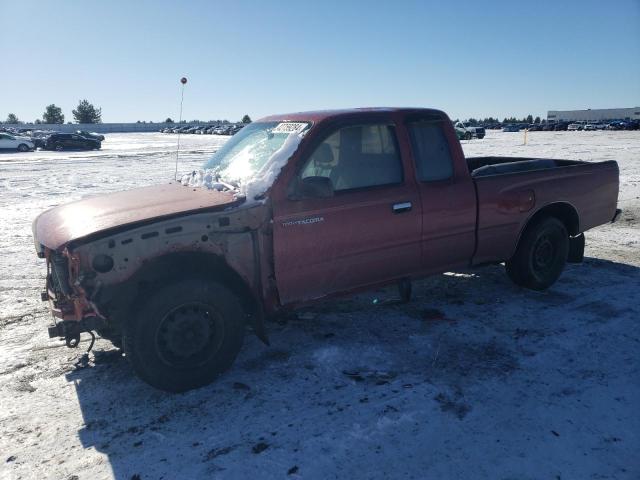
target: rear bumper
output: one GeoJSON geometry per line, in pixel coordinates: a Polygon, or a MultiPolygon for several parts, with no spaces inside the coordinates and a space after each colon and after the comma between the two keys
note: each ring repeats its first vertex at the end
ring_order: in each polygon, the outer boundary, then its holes
{"type": "Polygon", "coordinates": [[[619,218],[622,212],[622,210],[620,209],[616,209],[615,213],[611,220],[611,223],[615,223],[619,218]]]}

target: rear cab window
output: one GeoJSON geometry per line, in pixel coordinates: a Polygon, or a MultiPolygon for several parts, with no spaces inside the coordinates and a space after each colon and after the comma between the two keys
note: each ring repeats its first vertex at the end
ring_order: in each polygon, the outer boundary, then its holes
{"type": "Polygon", "coordinates": [[[418,180],[422,182],[429,182],[447,180],[453,178],[453,163],[449,143],[443,128],[443,121],[424,120],[407,123],[418,180]]]}
{"type": "Polygon", "coordinates": [[[386,123],[348,126],[338,129],[325,138],[321,144],[315,148],[302,170],[301,179],[317,176],[330,178],[335,192],[341,192],[364,188],[398,184],[402,183],[404,178],[402,164],[394,127],[386,123]]]}

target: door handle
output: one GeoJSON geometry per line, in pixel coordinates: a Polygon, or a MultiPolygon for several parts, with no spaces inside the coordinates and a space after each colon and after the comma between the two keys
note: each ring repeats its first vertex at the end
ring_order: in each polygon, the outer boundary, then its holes
{"type": "Polygon", "coordinates": [[[412,203],[410,202],[400,202],[402,203],[397,203],[393,205],[393,212],[397,214],[397,213],[401,213],[410,211],[412,208],[412,203]]]}

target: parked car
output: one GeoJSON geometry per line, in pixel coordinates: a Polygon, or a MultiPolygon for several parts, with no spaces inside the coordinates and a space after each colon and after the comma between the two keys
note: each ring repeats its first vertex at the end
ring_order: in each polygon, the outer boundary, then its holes
{"type": "Polygon", "coordinates": [[[480,126],[471,125],[467,123],[464,123],[463,125],[467,132],[471,132],[472,138],[482,139],[485,137],[486,133],[485,128],[480,126]]]}
{"type": "Polygon", "coordinates": [[[231,366],[242,345],[246,323],[261,340],[267,341],[265,317],[321,299],[396,282],[403,301],[411,298],[411,279],[456,269],[505,262],[508,277],[519,286],[544,291],[559,278],[566,262],[581,262],[584,251],[584,231],[618,219],[617,200],[619,183],[617,163],[489,156],[465,159],[450,119],[442,111],[425,109],[355,109],[274,115],[247,125],[203,166],[213,174],[188,176],[177,182],[92,197],[50,209],[38,216],[32,224],[37,255],[46,260],[48,274],[42,298],[49,301],[56,323],[49,328],[49,336],[66,338],[67,346],[77,346],[81,333],[96,330],[104,337],[124,346],[125,356],[141,379],[160,389],[179,392],[206,385],[231,366]]]}
{"type": "Polygon", "coordinates": [[[36,148],[44,148],[44,146],[48,136],[53,134],[55,132],[41,130],[37,130],[31,133],[31,140],[36,148]]]}
{"type": "Polygon", "coordinates": [[[462,122],[456,122],[454,125],[455,132],[458,139],[459,140],[471,140],[473,134],[466,128],[462,122]]]}
{"type": "Polygon", "coordinates": [[[101,142],[105,140],[105,139],[104,135],[93,132],[90,132],[82,130],[77,130],[75,133],[84,137],[96,140],[101,142]]]}
{"type": "Polygon", "coordinates": [[[572,123],[568,125],[567,130],[570,131],[581,131],[585,128],[584,127],[582,124],[578,123],[572,123]]]}
{"type": "Polygon", "coordinates": [[[35,144],[29,138],[25,137],[12,135],[8,133],[0,133],[0,150],[13,150],[21,152],[26,152],[31,150],[35,150],[35,144]]]}
{"type": "Polygon", "coordinates": [[[512,124],[508,125],[505,125],[502,130],[504,132],[516,132],[520,131],[520,127],[517,125],[512,124]]]}
{"type": "Polygon", "coordinates": [[[46,139],[51,135],[57,132],[47,130],[45,131],[33,131],[31,136],[31,140],[34,144],[36,148],[44,149],[45,147],[46,139]]]}
{"type": "Polygon", "coordinates": [[[583,128],[585,132],[586,131],[594,131],[596,130],[596,126],[594,124],[586,123],[583,128]]]}
{"type": "Polygon", "coordinates": [[[45,139],[44,149],[61,151],[64,150],[92,150],[101,148],[101,142],[97,140],[89,138],[73,133],[57,133],[49,136],[45,139]]]}
{"type": "Polygon", "coordinates": [[[556,122],[554,130],[557,131],[567,131],[569,123],[567,122],[556,122]]]}

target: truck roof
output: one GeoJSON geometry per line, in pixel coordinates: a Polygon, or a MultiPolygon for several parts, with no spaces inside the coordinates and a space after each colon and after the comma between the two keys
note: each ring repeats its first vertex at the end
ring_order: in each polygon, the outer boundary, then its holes
{"type": "Polygon", "coordinates": [[[425,108],[403,107],[368,107],[366,108],[356,108],[328,110],[322,110],[272,115],[258,119],[257,122],[286,121],[310,121],[315,123],[327,120],[331,120],[343,117],[355,116],[371,112],[388,112],[410,114],[417,113],[443,115],[446,119],[446,114],[441,110],[425,108]]]}

